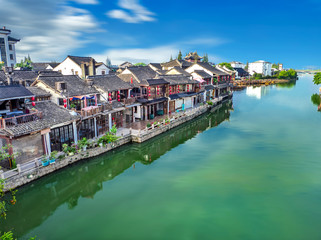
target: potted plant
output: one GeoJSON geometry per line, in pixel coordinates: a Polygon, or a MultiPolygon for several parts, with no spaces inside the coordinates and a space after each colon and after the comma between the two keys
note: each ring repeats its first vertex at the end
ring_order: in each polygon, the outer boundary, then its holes
{"type": "Polygon", "coordinates": [[[49,158],[49,162],[50,164],[55,163],[57,156],[58,152],[57,151],[53,151],[53,153],[52,151],[49,158]]]}
{"type": "Polygon", "coordinates": [[[83,149],[81,150],[86,151],[87,150],[88,142],[87,138],[84,137],[84,138],[78,141],[78,145],[79,149],[83,149]]]}
{"type": "Polygon", "coordinates": [[[146,126],[148,127],[146,128],[148,128],[152,127],[151,126],[150,122],[149,124],[148,122],[146,126]]]}
{"type": "Polygon", "coordinates": [[[50,162],[47,157],[48,156],[43,156],[41,160],[42,162],[42,166],[47,166],[51,163],[50,162]]]}
{"type": "Polygon", "coordinates": [[[72,103],[71,105],[70,103],[70,106],[71,110],[75,111],[76,109],[75,110],[76,106],[76,105],[72,103]]]}

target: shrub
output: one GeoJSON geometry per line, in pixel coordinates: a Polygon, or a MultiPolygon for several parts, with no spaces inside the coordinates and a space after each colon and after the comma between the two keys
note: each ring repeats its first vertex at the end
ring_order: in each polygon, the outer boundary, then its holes
{"type": "Polygon", "coordinates": [[[151,126],[150,122],[149,124],[148,122],[146,126],[148,127],[146,128],[148,128],[152,127],[151,126]]]}
{"type": "Polygon", "coordinates": [[[209,101],[207,101],[207,104],[211,106],[212,104],[213,106],[213,102],[209,101]]]}

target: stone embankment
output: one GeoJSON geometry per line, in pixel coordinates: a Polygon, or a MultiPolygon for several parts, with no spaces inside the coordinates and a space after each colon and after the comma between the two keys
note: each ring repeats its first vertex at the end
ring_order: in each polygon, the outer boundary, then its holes
{"type": "Polygon", "coordinates": [[[281,83],[288,83],[292,81],[293,80],[283,79],[261,79],[257,80],[239,80],[233,81],[233,89],[240,89],[248,86],[252,86],[269,85],[281,83]]]}
{"type": "Polygon", "coordinates": [[[26,184],[65,167],[81,160],[87,159],[98,156],[119,147],[132,142],[136,142],[141,143],[172,129],[197,117],[214,108],[219,107],[224,100],[230,99],[231,95],[225,97],[221,97],[213,101],[213,105],[206,104],[179,114],[172,115],[169,123],[165,123],[165,121],[156,126],[142,130],[131,130],[130,133],[122,137],[116,141],[105,146],[98,146],[96,142],[93,142],[87,150],[78,153],[72,156],[67,156],[62,159],[58,160],[54,163],[47,166],[42,166],[40,158],[23,165],[19,165],[16,169],[5,172],[0,171],[0,177],[5,180],[5,186],[4,191],[8,191],[26,184]]]}

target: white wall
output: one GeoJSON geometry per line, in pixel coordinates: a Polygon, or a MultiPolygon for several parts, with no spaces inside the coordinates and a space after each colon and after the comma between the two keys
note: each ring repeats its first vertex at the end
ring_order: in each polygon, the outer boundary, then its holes
{"type": "Polygon", "coordinates": [[[82,77],[82,72],[81,67],[69,58],[66,58],[65,60],[52,70],[56,71],[60,71],[63,75],[76,75],[76,72],[78,72],[78,76],[81,77],[82,77]]]}
{"type": "Polygon", "coordinates": [[[100,65],[100,66],[96,68],[96,75],[103,75],[102,72],[103,71],[105,71],[105,75],[109,73],[109,68],[105,65],[104,64],[100,65]]]}
{"type": "Polygon", "coordinates": [[[212,77],[213,75],[213,73],[197,64],[195,64],[190,67],[184,70],[187,71],[189,73],[191,73],[195,71],[196,70],[202,70],[211,75],[212,77]]]}
{"type": "Polygon", "coordinates": [[[239,63],[231,63],[231,66],[234,68],[243,68],[244,69],[246,65],[247,64],[239,63]]]}
{"type": "Polygon", "coordinates": [[[268,62],[259,61],[261,62],[257,62],[249,63],[249,72],[252,76],[255,73],[263,74],[265,76],[270,75],[271,77],[272,71],[271,73],[272,64],[268,62]]]}

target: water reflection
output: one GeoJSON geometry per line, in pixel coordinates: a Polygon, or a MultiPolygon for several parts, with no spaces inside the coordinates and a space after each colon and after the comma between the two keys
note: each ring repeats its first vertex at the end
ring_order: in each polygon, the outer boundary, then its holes
{"type": "Polygon", "coordinates": [[[276,84],[277,87],[282,88],[290,88],[288,89],[294,88],[295,84],[296,86],[296,81],[289,81],[291,82],[284,83],[280,83],[276,84]]]}
{"type": "Polygon", "coordinates": [[[232,102],[228,102],[212,112],[201,116],[190,122],[141,144],[130,144],[96,158],[73,165],[24,187],[19,190],[17,196],[18,201],[14,207],[10,209],[6,221],[0,224],[0,230],[14,230],[15,234],[19,237],[23,236],[36,227],[40,225],[55,212],[57,208],[66,203],[68,208],[72,209],[76,207],[80,198],[94,198],[95,194],[103,189],[103,183],[107,181],[111,180],[122,173],[127,169],[131,167],[135,168],[135,163],[139,162],[145,165],[149,165],[170,150],[192,138],[201,132],[216,126],[229,118],[232,107],[232,102]]]}
{"type": "Polygon", "coordinates": [[[246,88],[246,95],[252,97],[254,97],[258,99],[261,99],[261,97],[267,95],[269,91],[269,88],[271,87],[263,86],[250,86],[246,88]]]}

